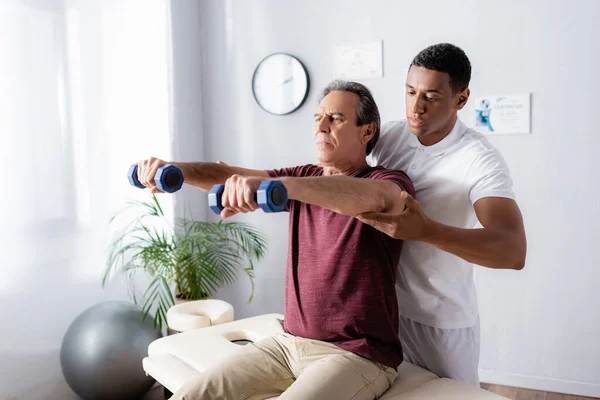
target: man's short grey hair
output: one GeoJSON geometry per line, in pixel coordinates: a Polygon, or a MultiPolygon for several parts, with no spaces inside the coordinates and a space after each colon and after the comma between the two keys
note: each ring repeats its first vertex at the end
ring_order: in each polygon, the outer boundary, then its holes
{"type": "Polygon", "coordinates": [[[323,89],[319,97],[319,102],[321,102],[325,96],[334,91],[344,91],[356,94],[359,98],[359,103],[357,107],[357,125],[360,126],[373,123],[375,124],[375,133],[374,135],[367,144],[366,151],[366,155],[369,155],[379,139],[381,122],[378,108],[370,91],[367,87],[359,83],[355,82],[339,80],[334,80],[323,89]]]}

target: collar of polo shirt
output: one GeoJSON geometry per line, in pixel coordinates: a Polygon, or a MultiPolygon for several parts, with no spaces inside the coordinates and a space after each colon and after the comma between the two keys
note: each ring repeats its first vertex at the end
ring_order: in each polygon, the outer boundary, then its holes
{"type": "Polygon", "coordinates": [[[466,130],[466,126],[458,117],[453,128],[449,134],[443,139],[439,142],[433,145],[429,146],[425,146],[421,144],[416,136],[411,134],[409,145],[412,148],[422,148],[426,154],[433,156],[439,156],[443,154],[460,140],[466,130]]]}

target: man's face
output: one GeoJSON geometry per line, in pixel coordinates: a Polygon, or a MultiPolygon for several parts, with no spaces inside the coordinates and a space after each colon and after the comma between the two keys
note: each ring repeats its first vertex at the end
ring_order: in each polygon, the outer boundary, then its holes
{"type": "Polygon", "coordinates": [[[313,136],[318,160],[323,164],[330,165],[338,163],[345,163],[365,160],[365,152],[366,144],[373,135],[371,125],[357,126],[357,109],[359,102],[359,97],[352,92],[340,91],[333,91],[323,98],[315,114],[313,136]]]}
{"type": "Polygon", "coordinates": [[[456,120],[456,114],[467,102],[469,95],[469,88],[457,93],[453,93],[450,83],[450,78],[449,74],[432,70],[417,66],[412,66],[407,74],[405,99],[407,120],[412,133],[418,137],[421,143],[425,145],[435,144],[445,137],[451,130],[456,120]]]}

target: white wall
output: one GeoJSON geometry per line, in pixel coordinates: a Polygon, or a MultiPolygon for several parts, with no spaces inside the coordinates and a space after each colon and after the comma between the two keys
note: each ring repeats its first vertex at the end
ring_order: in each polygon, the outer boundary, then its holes
{"type": "Polygon", "coordinates": [[[104,271],[109,218],[129,198],[144,195],[127,183],[126,172],[131,163],[150,153],[165,158],[170,157],[166,55],[163,32],[152,34],[158,28],[167,29],[166,3],[129,0],[114,2],[79,0],[12,0],[0,4],[0,56],[3,60],[0,77],[0,112],[2,148],[0,162],[3,172],[0,194],[2,227],[0,231],[0,322],[0,400],[16,396],[20,399],[41,398],[40,392],[48,395],[54,384],[64,382],[58,358],[62,339],[71,322],[88,307],[103,301],[128,299],[127,287],[118,278],[104,290],[101,285],[104,271]],[[57,71],[65,65],[65,98],[59,95],[57,71]],[[131,22],[143,4],[145,10],[143,18],[137,18],[135,26],[131,22]],[[59,103],[65,100],[63,120],[59,121],[59,103]],[[57,175],[49,174],[46,170],[58,170],[57,175]],[[4,107],[6,98],[12,109],[4,107]]]}
{"type": "MultiPolygon", "coordinates": [[[[177,40],[185,40],[190,49],[202,48],[202,56],[189,58],[189,62],[202,62],[190,69],[202,72],[204,149],[197,156],[257,168],[271,168],[315,161],[311,136],[311,119],[319,89],[332,79],[332,54],[336,43],[380,39],[384,41],[384,79],[364,81],[373,91],[384,120],[403,118],[403,78],[413,56],[425,46],[442,41],[454,42],[465,50],[473,63],[472,95],[532,92],[532,136],[495,137],[492,142],[502,151],[512,171],[518,200],[524,214],[529,244],[527,266],[522,272],[477,270],[482,330],[481,376],[483,381],[566,392],[600,396],[600,311],[595,289],[600,279],[600,257],[595,247],[596,227],[600,222],[600,190],[596,184],[600,169],[593,157],[600,142],[592,122],[599,105],[600,82],[597,78],[600,2],[594,0],[564,1],[433,1],[425,2],[361,0],[284,2],[278,1],[207,0],[200,3],[200,32],[177,40]],[[294,53],[308,68],[312,88],[305,105],[298,112],[280,118],[263,112],[253,100],[250,84],[254,67],[263,57],[274,52],[294,53]]],[[[249,283],[244,279],[221,291],[220,296],[234,303],[238,317],[283,310],[283,288],[287,241],[287,216],[255,214],[236,218],[258,225],[269,237],[269,258],[257,266],[256,299],[248,305],[249,283]]]]}
{"type": "MultiPolygon", "coordinates": [[[[202,87],[203,77],[200,69],[202,60],[201,55],[200,38],[203,33],[201,29],[201,3],[193,1],[181,1],[173,0],[169,2],[172,23],[171,30],[171,55],[172,59],[170,67],[172,79],[172,140],[174,159],[178,161],[195,161],[204,159],[204,135],[202,123],[203,118],[202,87]]],[[[202,220],[207,218],[207,195],[185,184],[175,197],[176,203],[176,212],[178,216],[202,220]]]]}

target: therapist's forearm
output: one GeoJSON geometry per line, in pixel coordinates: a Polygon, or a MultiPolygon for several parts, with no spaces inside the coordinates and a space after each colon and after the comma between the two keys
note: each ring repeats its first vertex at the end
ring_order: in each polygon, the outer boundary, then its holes
{"type": "Polygon", "coordinates": [[[465,229],[448,226],[435,221],[431,221],[431,227],[428,234],[422,240],[444,251],[448,252],[475,264],[496,269],[511,269],[520,270],[525,266],[526,245],[524,237],[519,231],[496,228],[465,229]]]}

